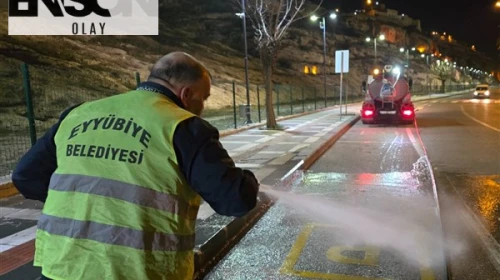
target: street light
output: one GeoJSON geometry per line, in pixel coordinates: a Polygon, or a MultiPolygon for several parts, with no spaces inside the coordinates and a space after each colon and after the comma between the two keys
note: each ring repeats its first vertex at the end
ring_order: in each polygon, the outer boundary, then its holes
{"type": "MultiPolygon", "coordinates": [[[[323,67],[324,87],[325,106],[326,108],[327,98],[326,100],[327,92],[327,87],[326,68],[327,70],[326,63],[327,48],[326,45],[326,20],[324,16],[320,19],[322,20],[319,22],[320,29],[322,29],[323,33],[323,67]]],[[[311,15],[310,19],[315,22],[319,19],[319,17],[315,15],[311,15]]],[[[337,14],[332,12],[329,16],[330,19],[335,19],[337,18],[337,14]]]]}
{"type": "MultiPolygon", "coordinates": [[[[374,55],[375,66],[378,65],[377,56],[377,38],[374,38],[374,55]]],[[[380,34],[378,38],[378,39],[382,41],[385,40],[385,36],[384,34],[380,34]]],[[[366,42],[370,42],[372,38],[368,37],[366,38],[366,42]]]]}
{"type": "Polygon", "coordinates": [[[245,75],[246,93],[246,97],[247,101],[246,108],[245,113],[246,111],[246,120],[245,124],[251,124],[250,104],[249,84],[248,71],[248,49],[247,42],[246,21],[246,5],[245,0],[241,0],[242,9],[242,13],[235,14],[241,18],[242,18],[243,26],[244,38],[245,60],[245,75]]]}

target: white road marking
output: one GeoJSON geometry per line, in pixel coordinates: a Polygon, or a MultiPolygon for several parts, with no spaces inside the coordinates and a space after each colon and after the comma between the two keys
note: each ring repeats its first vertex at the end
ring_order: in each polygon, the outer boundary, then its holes
{"type": "Polygon", "coordinates": [[[268,136],[264,137],[255,141],[255,142],[262,143],[275,139],[277,137],[271,136],[268,136]]]}
{"type": "Polygon", "coordinates": [[[16,233],[0,239],[0,253],[8,250],[14,247],[18,246],[27,242],[34,239],[36,235],[36,232],[37,226],[32,226],[34,227],[31,227],[16,233]]]}
{"type": "Polygon", "coordinates": [[[300,144],[290,149],[288,152],[293,153],[304,148],[308,147],[311,144],[300,144]]]}
{"type": "Polygon", "coordinates": [[[208,203],[205,202],[201,204],[199,209],[197,219],[204,220],[216,213],[211,207],[208,203]]]}
{"type": "Polygon", "coordinates": [[[499,129],[488,124],[477,119],[466,112],[463,105],[461,105],[461,109],[464,114],[465,115],[474,121],[486,127],[496,131],[499,132],[500,132],[500,129],[499,129]]]}
{"type": "MultiPolygon", "coordinates": [[[[254,143],[250,143],[245,145],[244,145],[238,148],[234,149],[234,151],[245,151],[249,150],[254,147],[258,146],[259,144],[254,143]]],[[[247,141],[246,143],[248,143],[247,141]]]]}
{"type": "Polygon", "coordinates": [[[13,219],[34,220],[38,220],[38,219],[41,214],[41,210],[39,209],[27,209],[0,207],[0,215],[4,218],[13,219]]]}
{"type": "Polygon", "coordinates": [[[285,151],[259,151],[258,154],[280,154],[280,155],[285,153],[285,151]]]}
{"type": "Polygon", "coordinates": [[[262,166],[261,164],[249,163],[235,163],[236,167],[243,168],[258,168],[262,166]]]}
{"type": "Polygon", "coordinates": [[[248,141],[233,141],[225,140],[221,140],[219,141],[223,144],[247,144],[250,142],[248,141]]]}
{"type": "Polygon", "coordinates": [[[319,138],[320,137],[316,137],[312,136],[313,137],[310,137],[303,142],[307,143],[311,143],[316,142],[319,138]]]}
{"type": "Polygon", "coordinates": [[[314,135],[313,136],[317,137],[321,137],[327,134],[327,132],[320,132],[314,135]]]}

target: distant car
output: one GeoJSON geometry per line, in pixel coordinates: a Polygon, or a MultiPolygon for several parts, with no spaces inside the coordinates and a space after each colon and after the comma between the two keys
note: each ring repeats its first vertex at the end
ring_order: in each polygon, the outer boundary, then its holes
{"type": "Polygon", "coordinates": [[[488,84],[479,84],[481,85],[477,85],[477,86],[473,94],[474,94],[474,98],[484,97],[489,98],[490,95],[489,86],[488,84]]]}

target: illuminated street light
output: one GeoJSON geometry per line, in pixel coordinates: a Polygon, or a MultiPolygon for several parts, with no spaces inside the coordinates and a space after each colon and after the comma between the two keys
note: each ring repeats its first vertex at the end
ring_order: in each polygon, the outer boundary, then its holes
{"type": "MultiPolygon", "coordinates": [[[[377,65],[377,37],[375,37],[373,41],[374,41],[374,51],[375,65],[377,65]]],[[[384,34],[380,34],[378,37],[378,39],[382,41],[385,40],[385,36],[384,34]]],[[[370,42],[372,38],[368,37],[366,38],[366,42],[370,42]]]]}
{"type": "MultiPolygon", "coordinates": [[[[326,20],[324,16],[323,16],[319,24],[320,28],[323,32],[323,72],[324,84],[324,88],[325,108],[327,105],[327,81],[326,74],[327,70],[326,63],[327,50],[326,43],[326,20]]],[[[332,12],[329,16],[330,19],[335,19],[337,18],[337,14],[332,12]]],[[[319,19],[319,17],[315,15],[313,15],[309,18],[313,21],[315,21],[319,19]]]]}
{"type": "Polygon", "coordinates": [[[425,54],[421,54],[421,57],[424,58],[425,56],[425,54]]]}
{"type": "Polygon", "coordinates": [[[404,52],[405,49],[404,48],[400,48],[400,52],[404,52]]]}
{"type": "Polygon", "coordinates": [[[246,96],[246,101],[247,101],[245,113],[246,113],[246,120],[245,124],[251,124],[250,103],[249,83],[248,66],[248,46],[247,41],[246,20],[246,11],[245,6],[246,8],[245,0],[241,0],[242,11],[243,12],[235,14],[238,16],[242,19],[244,43],[245,57],[244,62],[245,60],[245,74],[246,96]]]}
{"type": "Polygon", "coordinates": [[[500,1],[497,1],[495,4],[496,9],[497,8],[500,8],[500,1]]]}
{"type": "Polygon", "coordinates": [[[417,49],[414,47],[410,50],[415,51],[417,49]]]}

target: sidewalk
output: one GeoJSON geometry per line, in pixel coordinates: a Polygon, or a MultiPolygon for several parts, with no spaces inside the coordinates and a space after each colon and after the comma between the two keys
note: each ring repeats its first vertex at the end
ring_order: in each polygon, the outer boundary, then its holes
{"type": "MultiPolygon", "coordinates": [[[[289,175],[300,166],[310,164],[339,137],[353,125],[359,118],[360,103],[355,103],[347,106],[348,115],[340,116],[340,107],[334,106],[317,112],[307,113],[281,118],[279,122],[284,127],[284,131],[270,131],[259,128],[265,125],[262,123],[239,129],[221,132],[221,143],[234,160],[237,166],[252,170],[261,183],[269,185],[285,185],[289,175]]],[[[35,277],[25,279],[36,279],[36,275],[40,273],[38,269],[32,267],[32,260],[34,249],[33,241],[37,221],[43,204],[25,200],[19,195],[6,199],[0,200],[0,261],[2,265],[0,269],[0,279],[16,279],[17,275],[28,275],[35,277]]],[[[209,269],[211,263],[241,237],[265,212],[270,207],[265,198],[261,198],[258,206],[251,213],[241,218],[224,217],[216,214],[207,203],[202,203],[197,220],[196,243],[196,260],[197,271],[209,269]]],[[[0,194],[9,192],[11,197],[13,188],[4,188],[0,194]]],[[[433,95],[433,97],[447,97],[458,93],[433,95]]]]}

